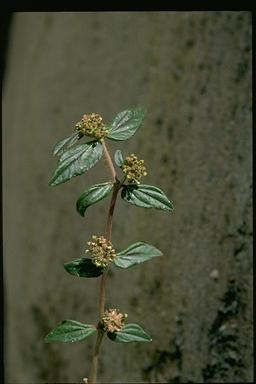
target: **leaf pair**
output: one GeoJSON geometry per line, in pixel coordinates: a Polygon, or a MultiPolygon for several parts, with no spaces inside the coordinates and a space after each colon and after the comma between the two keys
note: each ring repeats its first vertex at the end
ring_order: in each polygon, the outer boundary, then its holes
{"type": "MultiPolygon", "coordinates": [[[[87,338],[97,332],[97,329],[95,325],[91,325],[85,324],[72,320],[64,320],[51,331],[49,333],[45,338],[45,342],[70,342],[81,341],[87,338]]],[[[139,325],[130,323],[124,326],[119,332],[107,333],[108,338],[113,341],[125,343],[130,342],[149,342],[153,340],[151,338],[139,325]]]]}
{"type": "MultiPolygon", "coordinates": [[[[53,150],[53,154],[59,156],[57,167],[49,183],[50,186],[55,186],[63,183],[69,180],[73,177],[83,174],[87,170],[88,170],[98,162],[102,156],[103,152],[102,144],[96,140],[68,149],[71,147],[82,137],[80,133],[76,132],[70,136],[62,140],[56,144],[53,150]]],[[[111,140],[120,141],[129,139],[138,130],[142,123],[144,118],[145,112],[143,108],[136,108],[138,109],[126,110],[118,113],[108,128],[108,133],[106,137],[111,140]]]]}
{"type": "MultiPolygon", "coordinates": [[[[164,210],[173,210],[173,206],[172,204],[162,190],[154,186],[148,185],[133,185],[124,185],[122,191],[121,195],[122,199],[131,204],[135,205],[139,207],[148,208],[152,208],[164,210]]],[[[92,186],[84,191],[81,195],[77,201],[76,206],[77,210],[81,216],[84,216],[86,209],[90,206],[98,202],[109,195],[113,188],[113,183],[109,182],[98,184],[92,186]]]]}
{"type": "MultiPolygon", "coordinates": [[[[115,257],[113,262],[117,267],[125,269],[141,263],[151,259],[154,257],[161,256],[162,252],[155,247],[144,242],[138,242],[133,244],[124,250],[120,251],[115,257]]],[[[64,268],[65,268],[67,272],[75,276],[82,277],[97,277],[104,273],[106,268],[96,266],[90,258],[80,258],[64,264],[64,268]]]]}

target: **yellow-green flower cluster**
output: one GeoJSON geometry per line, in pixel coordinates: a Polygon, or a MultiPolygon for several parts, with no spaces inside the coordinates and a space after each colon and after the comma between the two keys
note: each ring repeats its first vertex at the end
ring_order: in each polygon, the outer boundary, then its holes
{"type": "Polygon", "coordinates": [[[109,241],[102,236],[96,237],[98,236],[93,235],[91,241],[86,242],[90,248],[85,251],[87,252],[85,253],[90,252],[92,261],[96,266],[101,267],[107,267],[114,259],[116,255],[116,253],[110,241],[109,241]]]}
{"type": "Polygon", "coordinates": [[[82,118],[75,126],[77,131],[83,135],[85,135],[96,139],[102,141],[103,138],[107,135],[108,131],[106,127],[102,121],[103,120],[101,116],[99,114],[95,113],[90,113],[92,114],[84,114],[82,118]]]}
{"type": "Polygon", "coordinates": [[[102,322],[104,330],[111,333],[121,331],[124,325],[124,323],[125,319],[129,316],[126,313],[122,314],[119,310],[110,308],[104,312],[104,315],[102,319],[102,322]]]}
{"type": "Polygon", "coordinates": [[[142,177],[147,175],[146,169],[144,165],[144,160],[138,160],[137,156],[136,155],[132,154],[130,155],[124,159],[124,164],[123,162],[122,169],[123,171],[126,176],[126,178],[129,183],[133,183],[140,184],[140,180],[142,177]]]}

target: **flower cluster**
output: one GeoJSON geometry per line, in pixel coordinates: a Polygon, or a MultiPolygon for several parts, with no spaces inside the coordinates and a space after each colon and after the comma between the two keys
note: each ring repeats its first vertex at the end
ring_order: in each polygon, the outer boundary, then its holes
{"type": "Polygon", "coordinates": [[[114,248],[112,246],[111,242],[110,242],[102,236],[98,237],[94,235],[93,234],[91,241],[86,242],[90,248],[86,250],[86,252],[90,252],[92,261],[96,266],[101,267],[106,267],[112,262],[116,255],[114,248]]]}
{"type": "Polygon", "coordinates": [[[84,114],[82,118],[75,126],[77,131],[83,135],[85,135],[96,139],[101,141],[106,135],[107,135],[108,131],[106,127],[102,121],[103,120],[101,116],[100,115],[96,113],[91,113],[93,114],[84,114]]]}
{"type": "Polygon", "coordinates": [[[146,169],[144,165],[144,160],[138,160],[137,156],[133,154],[132,154],[127,157],[126,157],[122,166],[122,169],[125,175],[128,182],[133,183],[140,184],[140,180],[142,177],[147,175],[146,169]]]}
{"type": "Polygon", "coordinates": [[[124,325],[124,323],[125,319],[129,316],[126,313],[122,314],[119,310],[110,308],[104,312],[104,315],[102,319],[102,322],[104,330],[108,332],[117,332],[121,330],[124,325]]]}

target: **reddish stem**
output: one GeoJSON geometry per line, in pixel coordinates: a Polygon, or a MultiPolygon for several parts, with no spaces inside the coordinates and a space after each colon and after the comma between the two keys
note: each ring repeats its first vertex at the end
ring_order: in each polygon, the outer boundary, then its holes
{"type": "MultiPolygon", "coordinates": [[[[109,207],[107,220],[106,233],[106,240],[111,241],[112,232],[113,216],[114,211],[117,198],[120,187],[120,182],[116,178],[116,172],[111,158],[105,143],[103,140],[103,147],[104,155],[112,176],[114,185],[109,207]]],[[[101,329],[98,329],[97,337],[94,349],[92,362],[89,379],[89,384],[96,384],[97,374],[98,358],[101,344],[104,333],[101,329]]],[[[99,322],[104,315],[105,303],[105,293],[106,289],[107,271],[101,275],[99,294],[99,322]]]]}

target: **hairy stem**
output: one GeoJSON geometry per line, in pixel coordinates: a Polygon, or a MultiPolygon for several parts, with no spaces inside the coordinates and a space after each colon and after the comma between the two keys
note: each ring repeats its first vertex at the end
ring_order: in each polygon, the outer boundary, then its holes
{"type": "MultiPolygon", "coordinates": [[[[113,179],[114,185],[109,207],[107,220],[106,233],[106,238],[109,242],[111,240],[112,232],[113,215],[116,202],[118,194],[121,184],[116,178],[116,172],[111,158],[105,143],[104,140],[102,144],[105,158],[113,179]]],[[[89,384],[96,384],[97,374],[98,358],[101,344],[104,333],[99,327],[95,345],[94,349],[92,362],[89,379],[89,384]]],[[[105,304],[105,292],[106,288],[107,272],[106,272],[101,275],[99,294],[99,322],[103,316],[104,312],[105,304]]]]}

